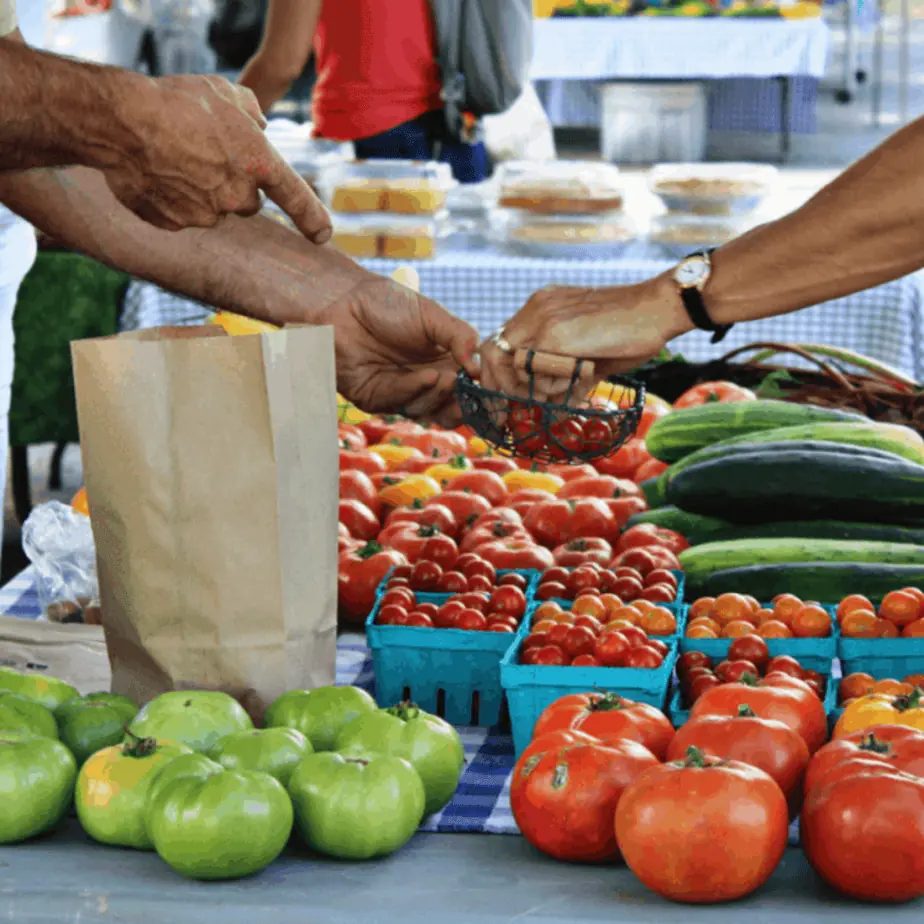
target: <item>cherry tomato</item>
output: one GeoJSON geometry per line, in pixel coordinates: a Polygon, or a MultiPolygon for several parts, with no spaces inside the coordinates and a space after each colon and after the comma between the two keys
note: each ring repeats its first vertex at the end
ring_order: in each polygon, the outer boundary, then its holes
{"type": "Polygon", "coordinates": [[[411,586],[416,589],[422,591],[428,591],[435,590],[443,573],[442,567],[434,561],[424,560],[417,563],[414,567],[411,576],[411,586]]]}
{"type": "Polygon", "coordinates": [[[566,585],[574,596],[578,596],[588,591],[598,591],[600,588],[599,572],[594,569],[585,566],[581,566],[571,573],[566,585]]]}
{"type": "Polygon", "coordinates": [[[493,582],[483,574],[476,574],[467,579],[468,586],[468,590],[476,592],[490,593],[494,586],[493,582]]]}
{"type": "Polygon", "coordinates": [[[564,650],[569,657],[574,658],[583,654],[591,654],[595,651],[596,637],[592,630],[582,626],[575,625],[568,629],[564,644],[564,650]]]}
{"type": "Polygon", "coordinates": [[[802,679],[804,672],[802,667],[796,659],[787,655],[779,655],[770,659],[766,666],[766,673],[779,672],[798,679],[802,679]]]}
{"type": "Polygon", "coordinates": [[[640,628],[634,625],[630,625],[620,630],[623,635],[632,647],[644,646],[648,640],[647,634],[640,628]]]}
{"type": "Polygon", "coordinates": [[[676,601],[676,587],[665,583],[663,584],[654,584],[644,587],[639,598],[657,603],[668,603],[676,601]]]}
{"type": "Polygon", "coordinates": [[[564,649],[565,644],[572,626],[564,623],[557,623],[546,632],[547,637],[550,644],[558,646],[564,649]]]}
{"type": "Polygon", "coordinates": [[[536,665],[538,652],[547,646],[526,647],[524,646],[520,653],[519,662],[524,665],[536,665]]]}
{"type": "Polygon", "coordinates": [[[708,690],[721,685],[721,681],[716,677],[714,673],[710,672],[696,677],[690,684],[689,699],[691,703],[695,701],[708,690]]]}
{"type": "Polygon", "coordinates": [[[457,617],[455,627],[462,630],[475,631],[483,630],[487,625],[487,621],[485,615],[477,609],[467,608],[461,611],[457,617]]]}
{"type": "Polygon", "coordinates": [[[484,631],[493,632],[506,633],[511,634],[515,632],[515,628],[502,621],[494,621],[488,623],[484,631]]]}
{"type": "Polygon", "coordinates": [[[664,569],[656,569],[645,576],[644,582],[646,586],[658,584],[668,584],[676,590],[678,586],[678,580],[672,571],[664,569]]]}
{"type": "Polygon", "coordinates": [[[646,645],[640,645],[629,650],[624,659],[625,667],[654,669],[661,666],[663,659],[661,652],[653,648],[646,645]]]}
{"type": "Polygon", "coordinates": [[[620,631],[605,631],[596,641],[594,652],[595,656],[600,663],[606,666],[613,667],[621,666],[625,656],[630,649],[630,643],[620,631]]]}
{"type": "Polygon", "coordinates": [[[594,655],[590,654],[582,654],[571,660],[571,666],[582,667],[597,667],[601,665],[594,655]]]}
{"type": "Polygon", "coordinates": [[[555,582],[545,582],[537,588],[535,596],[538,600],[566,599],[569,597],[569,593],[565,585],[555,582]]]}
{"type": "Polygon", "coordinates": [[[639,598],[644,590],[642,583],[637,579],[626,576],[617,578],[612,588],[612,592],[625,601],[631,601],[639,598]]]}
{"type": "Polygon", "coordinates": [[[414,607],[416,600],[415,594],[407,587],[397,586],[386,591],[383,595],[381,601],[381,606],[396,605],[402,606],[409,610],[414,607]]]}
{"type": "Polygon", "coordinates": [[[433,624],[441,628],[454,628],[458,619],[459,614],[465,610],[465,605],[457,600],[449,600],[440,607],[433,624]]]}
{"type": "Polygon", "coordinates": [[[522,617],[525,612],[527,603],[525,593],[518,587],[508,585],[498,587],[490,596],[489,605],[492,610],[512,615],[518,618],[522,617]]]}
{"type": "Polygon", "coordinates": [[[524,651],[529,648],[542,647],[548,644],[547,634],[544,632],[532,632],[524,639],[522,647],[524,651]]]}
{"type": "Polygon", "coordinates": [[[712,660],[709,655],[700,651],[688,651],[680,655],[677,662],[677,671],[679,676],[685,675],[693,668],[697,666],[704,666],[711,669],[712,660]]]}
{"type": "Polygon", "coordinates": [[[650,638],[646,644],[648,647],[653,648],[662,654],[662,658],[667,655],[670,649],[666,642],[660,639],[650,638]]]}
{"type": "Polygon", "coordinates": [[[409,613],[408,609],[402,605],[391,603],[393,604],[382,604],[377,615],[376,622],[383,625],[400,625],[405,624],[409,613]]]}
{"type": "Polygon", "coordinates": [[[755,679],[760,676],[757,667],[752,662],[745,660],[725,660],[715,667],[715,674],[724,683],[740,682],[745,675],[749,675],[755,679]]]}
{"type": "Polygon", "coordinates": [[[488,605],[489,596],[485,593],[471,591],[452,598],[463,604],[464,607],[478,610],[480,612],[486,612],[488,605]]]}
{"type": "Polygon", "coordinates": [[[727,657],[731,661],[743,660],[752,662],[759,670],[764,670],[767,666],[770,659],[768,646],[765,640],[757,635],[750,635],[734,639],[730,644],[727,657]]]}
{"type": "Polygon", "coordinates": [[[586,613],[581,613],[575,617],[573,625],[586,628],[593,632],[595,635],[599,635],[602,630],[603,626],[602,622],[597,618],[590,614],[586,613]]]}
{"type": "Polygon", "coordinates": [[[510,572],[499,577],[497,581],[497,586],[511,586],[516,587],[525,592],[527,585],[527,579],[522,575],[514,572],[510,572]]]}
{"type": "Polygon", "coordinates": [[[560,567],[553,567],[543,571],[541,578],[541,583],[552,582],[563,584],[567,584],[569,579],[570,573],[566,568],[560,567]]]}
{"type": "Polygon", "coordinates": [[[565,459],[582,451],[584,443],[584,433],[581,423],[575,419],[567,418],[552,425],[548,428],[548,448],[550,453],[554,458],[565,459]]]}
{"type": "Polygon", "coordinates": [[[408,615],[404,623],[405,626],[412,627],[433,628],[433,623],[430,617],[426,614],[416,610],[408,615]]]}
{"type": "Polygon", "coordinates": [[[538,665],[551,666],[565,666],[568,662],[567,656],[561,648],[553,644],[550,644],[544,647],[536,649],[529,649],[536,652],[534,663],[538,665]]]}
{"type": "Polygon", "coordinates": [[[583,425],[583,434],[584,450],[588,452],[604,452],[613,446],[615,440],[613,428],[608,420],[604,418],[591,417],[586,419],[583,425]]]}

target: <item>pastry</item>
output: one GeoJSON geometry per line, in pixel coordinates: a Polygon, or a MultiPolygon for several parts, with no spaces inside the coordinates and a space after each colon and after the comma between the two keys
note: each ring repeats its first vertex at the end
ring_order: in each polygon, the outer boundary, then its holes
{"type": "Polygon", "coordinates": [[[420,179],[409,178],[400,180],[360,179],[344,181],[334,188],[331,206],[333,211],[344,213],[390,212],[401,214],[433,214],[442,210],[446,202],[446,191],[426,178],[420,179]]]}
{"type": "Polygon", "coordinates": [[[511,230],[510,237],[515,240],[527,243],[580,245],[585,244],[620,243],[632,240],[633,234],[629,229],[622,225],[610,223],[593,224],[538,223],[521,225],[511,230]]]}
{"type": "Polygon", "coordinates": [[[360,179],[343,181],[335,187],[332,197],[331,207],[335,212],[350,213],[360,213],[380,211],[384,210],[386,199],[386,187],[384,181],[360,179]]]}
{"type": "Polygon", "coordinates": [[[334,231],[333,243],[342,252],[351,257],[363,259],[373,258],[406,259],[432,259],[435,255],[435,240],[431,231],[425,227],[404,229],[371,228],[354,231],[334,231]]]}
{"type": "Polygon", "coordinates": [[[392,259],[432,259],[435,255],[435,242],[433,237],[423,228],[421,231],[416,233],[403,231],[399,234],[390,233],[381,237],[380,256],[392,259]]]}
{"type": "Polygon", "coordinates": [[[669,224],[652,232],[650,238],[653,242],[668,244],[706,245],[719,245],[727,242],[737,236],[736,230],[730,226],[694,222],[683,224],[669,224]]]}
{"type": "Polygon", "coordinates": [[[339,232],[335,230],[332,239],[333,245],[343,253],[354,258],[373,258],[379,256],[379,234],[377,230],[339,232]]]}
{"type": "Polygon", "coordinates": [[[564,214],[593,213],[617,210],[624,204],[621,192],[608,184],[597,184],[573,177],[526,180],[510,180],[504,184],[501,190],[499,201],[501,207],[547,214],[564,214]]]}

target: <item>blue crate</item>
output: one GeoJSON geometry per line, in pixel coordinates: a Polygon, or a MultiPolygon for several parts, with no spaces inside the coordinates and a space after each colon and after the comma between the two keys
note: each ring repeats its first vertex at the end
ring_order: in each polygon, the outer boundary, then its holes
{"type": "Polygon", "coordinates": [[[568,694],[604,691],[617,693],[635,701],[644,702],[663,709],[677,654],[677,642],[672,643],[661,667],[656,669],[522,665],[518,663],[521,644],[529,627],[525,619],[517,638],[501,662],[501,682],[508,700],[515,750],[518,757],[530,742],[535,724],[543,710],[557,699],[568,694]]]}
{"type": "MultiPolygon", "coordinates": [[[[678,581],[677,593],[674,602],[670,604],[657,604],[666,606],[676,612],[682,607],[684,599],[685,587],[685,575],[683,571],[672,571],[672,573],[678,581]]],[[[550,598],[555,602],[559,603],[564,608],[568,608],[567,604],[574,602],[559,598],[550,598]]],[[[541,580],[541,573],[539,573],[539,580],[541,580]]],[[[570,571],[576,569],[564,569],[570,571]]]]}
{"type": "Polygon", "coordinates": [[[844,675],[857,672],[866,672],[878,679],[890,677],[900,680],[911,674],[924,672],[924,638],[868,639],[853,639],[840,637],[838,643],[838,656],[841,662],[844,675]]]}
{"type": "MultiPolygon", "coordinates": [[[[797,659],[803,667],[825,674],[831,674],[831,663],[838,654],[838,645],[841,640],[834,607],[822,604],[832,617],[832,633],[830,637],[819,639],[812,638],[766,639],[770,656],[789,655],[797,659]]],[[[715,663],[725,659],[732,639],[694,639],[683,637],[680,642],[680,652],[701,651],[709,655],[715,663]]]]}
{"type": "MultiPolygon", "coordinates": [[[[516,634],[510,634],[399,626],[381,626],[375,624],[387,576],[378,589],[375,605],[366,622],[366,635],[373,661],[376,701],[382,706],[392,705],[405,698],[405,691],[422,709],[439,715],[453,724],[493,726],[501,720],[504,696],[500,681],[499,663],[504,654],[528,629],[530,603],[516,634]]],[[[453,595],[416,593],[417,601],[441,605],[453,595]]],[[[539,572],[516,571],[528,579],[527,600],[531,599],[539,579],[539,572]]]]}
{"type": "MultiPolygon", "coordinates": [[[[831,675],[829,670],[825,675],[826,686],[823,703],[828,720],[830,730],[836,720],[837,714],[841,711],[837,707],[837,693],[838,683],[837,679],[831,675]]],[[[680,688],[675,686],[670,699],[668,714],[671,721],[675,728],[679,728],[689,720],[689,709],[684,707],[680,688]]]]}
{"type": "MultiPolygon", "coordinates": [[[[686,605],[676,603],[672,604],[660,603],[656,606],[662,607],[674,614],[677,622],[677,631],[671,635],[667,636],[653,636],[651,637],[669,644],[672,642],[679,642],[682,638],[686,627],[688,608],[686,605]]],[[[564,611],[570,611],[573,605],[573,601],[554,599],[550,602],[556,602],[564,611]]],[[[550,601],[535,601],[535,605],[530,612],[534,612],[535,608],[542,603],[550,601]]]]}

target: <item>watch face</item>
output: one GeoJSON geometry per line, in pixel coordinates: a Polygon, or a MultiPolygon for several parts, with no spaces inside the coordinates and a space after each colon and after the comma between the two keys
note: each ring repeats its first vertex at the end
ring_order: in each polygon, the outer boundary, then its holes
{"type": "Polygon", "coordinates": [[[708,264],[706,260],[701,257],[693,257],[686,260],[677,267],[674,274],[674,278],[679,285],[686,287],[695,286],[702,282],[708,274],[708,264]]]}

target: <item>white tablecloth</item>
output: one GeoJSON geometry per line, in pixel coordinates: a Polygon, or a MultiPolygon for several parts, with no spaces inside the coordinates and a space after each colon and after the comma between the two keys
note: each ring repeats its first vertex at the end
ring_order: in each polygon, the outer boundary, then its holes
{"type": "Polygon", "coordinates": [[[535,46],[531,77],[535,80],[625,80],[714,79],[735,77],[824,76],[830,31],[822,19],[800,20],[678,19],[634,17],[574,20],[537,20],[535,24],[535,46]]]}

